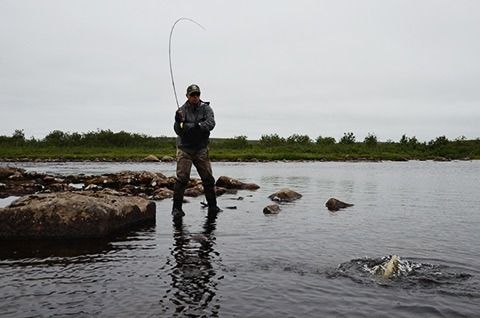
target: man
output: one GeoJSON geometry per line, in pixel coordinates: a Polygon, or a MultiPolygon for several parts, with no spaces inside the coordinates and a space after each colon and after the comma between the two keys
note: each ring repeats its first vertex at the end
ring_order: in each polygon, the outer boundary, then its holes
{"type": "Polygon", "coordinates": [[[175,120],[174,129],[177,135],[177,165],[176,172],[177,176],[174,188],[174,192],[172,213],[174,220],[180,220],[185,214],[182,209],[184,193],[190,179],[190,175],[192,164],[196,167],[197,171],[201,178],[208,207],[208,213],[213,214],[220,211],[217,205],[215,190],[215,180],[212,174],[212,170],[207,148],[209,141],[210,132],[215,126],[214,113],[208,102],[203,102],[200,98],[200,89],[197,85],[193,84],[187,88],[186,96],[187,100],[177,111],[175,115],[175,120]]]}

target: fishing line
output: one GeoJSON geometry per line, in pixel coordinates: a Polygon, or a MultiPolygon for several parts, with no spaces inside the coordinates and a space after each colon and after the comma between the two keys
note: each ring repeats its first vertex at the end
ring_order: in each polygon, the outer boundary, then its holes
{"type": "Polygon", "coordinates": [[[177,108],[181,107],[179,105],[174,79],[171,57],[171,45],[173,32],[175,27],[177,23],[183,20],[189,21],[195,24],[204,30],[206,30],[203,26],[194,20],[189,18],[182,17],[177,20],[176,20],[171,29],[169,39],[169,62],[171,79],[177,107],[177,108]]]}

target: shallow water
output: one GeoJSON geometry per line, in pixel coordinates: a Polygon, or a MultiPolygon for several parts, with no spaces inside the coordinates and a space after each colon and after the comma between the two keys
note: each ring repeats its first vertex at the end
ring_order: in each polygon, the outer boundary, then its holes
{"type": "MultiPolygon", "coordinates": [[[[421,317],[475,317],[480,311],[480,196],[480,162],[410,162],[373,163],[213,163],[215,177],[224,175],[259,184],[261,188],[255,192],[239,191],[237,195],[224,195],[218,199],[222,208],[234,206],[238,209],[226,209],[215,218],[207,218],[200,204],[202,198],[189,199],[183,224],[175,227],[170,218],[171,201],[157,201],[157,225],[136,230],[110,241],[2,243],[0,253],[0,312],[3,317],[58,316],[174,316],[267,317],[292,316],[421,317]],[[371,274],[364,265],[394,253],[416,268],[413,272],[386,280],[371,274]],[[269,204],[268,195],[285,186],[304,194],[298,202],[283,205],[279,215],[264,216],[261,209],[269,204]],[[338,212],[329,212],[323,205],[330,196],[356,205],[338,212]]],[[[174,175],[175,164],[160,163],[73,163],[57,164],[23,163],[19,165],[31,170],[62,174],[103,173],[125,170],[149,170],[174,175]]]]}

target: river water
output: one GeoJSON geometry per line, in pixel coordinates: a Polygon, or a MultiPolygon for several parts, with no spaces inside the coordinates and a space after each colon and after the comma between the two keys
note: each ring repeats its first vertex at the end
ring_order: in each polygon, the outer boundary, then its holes
{"type": "MultiPolygon", "coordinates": [[[[344,316],[349,317],[478,317],[480,313],[480,162],[409,162],[355,163],[333,162],[213,163],[215,177],[225,175],[261,185],[258,191],[240,191],[235,195],[220,196],[219,204],[225,210],[215,218],[206,218],[206,211],[201,209],[202,198],[195,198],[185,205],[186,215],[181,226],[171,225],[171,200],[157,201],[157,225],[136,230],[108,241],[40,242],[1,243],[0,262],[0,312],[2,317],[98,316],[107,317],[312,317],[344,316]],[[366,271],[368,263],[395,254],[412,269],[389,280],[366,271]],[[304,194],[299,201],[283,205],[279,215],[265,216],[262,211],[270,202],[267,196],[285,186],[304,194]],[[337,212],[329,212],[323,205],[331,196],[356,205],[337,212]]],[[[17,165],[29,170],[65,174],[96,174],[126,170],[150,170],[173,176],[175,165],[166,163],[22,163],[17,165]]],[[[3,199],[0,205],[6,205],[9,199],[3,199]]]]}

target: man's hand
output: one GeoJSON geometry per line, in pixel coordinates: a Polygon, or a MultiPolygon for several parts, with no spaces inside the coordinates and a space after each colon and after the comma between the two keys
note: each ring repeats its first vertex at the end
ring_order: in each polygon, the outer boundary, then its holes
{"type": "Polygon", "coordinates": [[[178,109],[175,114],[175,121],[179,123],[184,122],[184,117],[182,111],[179,109],[178,109]]]}

